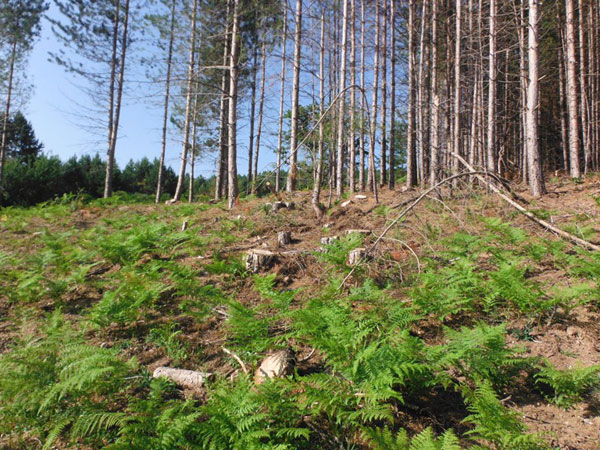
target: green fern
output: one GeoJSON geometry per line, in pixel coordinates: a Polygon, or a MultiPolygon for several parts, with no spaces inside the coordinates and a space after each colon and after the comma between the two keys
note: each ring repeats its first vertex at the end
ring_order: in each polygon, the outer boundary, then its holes
{"type": "Polygon", "coordinates": [[[552,402],[564,408],[566,408],[581,400],[585,394],[600,387],[600,365],[562,370],[557,369],[548,363],[545,364],[535,376],[536,384],[549,387],[554,391],[552,395],[548,397],[552,402]]]}

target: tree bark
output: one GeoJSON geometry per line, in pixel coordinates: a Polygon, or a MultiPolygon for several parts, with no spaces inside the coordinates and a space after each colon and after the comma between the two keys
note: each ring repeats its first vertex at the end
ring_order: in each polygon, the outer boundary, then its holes
{"type": "Polygon", "coordinates": [[[251,188],[253,177],[252,169],[253,165],[253,151],[255,132],[255,123],[256,101],[256,89],[258,66],[258,47],[256,44],[256,36],[255,34],[252,64],[251,93],[250,116],[250,129],[249,136],[248,159],[248,169],[246,191],[247,195],[251,192],[251,188]]]}
{"type": "MultiPolygon", "coordinates": [[[[349,134],[349,151],[348,174],[348,182],[350,192],[354,192],[356,188],[355,174],[356,174],[355,166],[356,160],[356,144],[355,140],[356,132],[355,116],[356,110],[356,89],[352,87],[350,94],[351,95],[350,106],[350,116],[349,121],[350,125],[349,134]]],[[[355,0],[351,0],[351,11],[350,15],[351,31],[350,70],[351,72],[351,87],[356,85],[356,8],[355,0]]]]}
{"type": "Polygon", "coordinates": [[[497,49],[497,38],[496,34],[497,18],[497,9],[496,0],[490,0],[489,35],[489,70],[488,103],[487,132],[487,167],[489,171],[496,172],[496,154],[495,150],[496,136],[496,103],[497,81],[496,53],[497,49]]]}
{"type": "Polygon", "coordinates": [[[538,16],[539,0],[529,0],[528,55],[528,76],[529,80],[527,90],[527,146],[530,192],[532,196],[539,197],[545,192],[539,146],[538,121],[539,81],[539,52],[538,29],[538,16]]]}
{"type": "Polygon", "coordinates": [[[280,183],[281,173],[280,175],[281,167],[282,144],[283,132],[284,100],[285,90],[285,80],[286,58],[287,27],[287,0],[284,3],[284,20],[283,24],[282,47],[281,69],[280,78],[280,105],[278,129],[277,159],[275,185],[275,192],[279,192],[281,189],[280,183]]]}
{"type": "Polygon", "coordinates": [[[238,195],[237,168],[237,153],[236,149],[237,141],[237,108],[238,86],[238,74],[239,70],[238,66],[239,52],[239,0],[233,0],[233,21],[231,39],[230,70],[229,102],[228,121],[228,206],[231,210],[236,202],[238,195]]]}
{"type": "Polygon", "coordinates": [[[591,163],[591,143],[589,125],[589,114],[588,107],[589,101],[587,75],[586,51],[585,28],[584,3],[580,0],[578,0],[579,20],[579,59],[580,63],[579,67],[580,93],[581,124],[582,128],[582,139],[584,159],[584,173],[588,173],[591,163]]]}
{"type": "Polygon", "coordinates": [[[395,0],[390,0],[390,8],[391,40],[391,82],[390,105],[390,132],[389,167],[389,189],[395,189],[395,149],[396,143],[395,136],[396,130],[395,126],[396,106],[396,37],[395,29],[396,20],[396,13],[395,0]]]}
{"type": "Polygon", "coordinates": [[[17,42],[16,38],[12,45],[9,71],[7,95],[5,105],[0,146],[0,205],[1,205],[3,196],[4,186],[4,169],[7,151],[8,129],[8,124],[10,115],[12,96],[14,73],[14,71],[17,53],[17,42]]]}
{"type": "MultiPolygon", "coordinates": [[[[318,220],[320,220],[323,214],[323,209],[320,203],[320,195],[323,173],[324,151],[324,122],[322,119],[319,124],[318,153],[317,169],[314,183],[312,199],[312,205],[318,220]]],[[[325,99],[325,67],[325,21],[324,14],[321,14],[320,48],[319,71],[319,118],[323,119],[325,99]]]]}
{"type": "Polygon", "coordinates": [[[365,15],[365,0],[361,0],[361,79],[360,83],[361,87],[360,120],[360,131],[359,154],[359,185],[358,189],[361,191],[365,191],[365,111],[365,94],[366,90],[365,79],[365,30],[366,26],[365,15]]]}
{"type": "Polygon", "coordinates": [[[261,140],[264,105],[265,88],[266,66],[266,36],[263,36],[263,40],[261,44],[261,82],[259,98],[259,102],[258,123],[256,137],[256,146],[254,154],[254,163],[251,193],[256,194],[256,189],[258,162],[261,140]]]}
{"type": "MultiPolygon", "coordinates": [[[[455,71],[454,106],[454,130],[453,135],[454,139],[453,144],[453,150],[456,155],[461,155],[461,107],[462,95],[461,74],[462,54],[461,50],[462,30],[462,0],[456,0],[456,9],[455,52],[455,71]]],[[[452,158],[452,170],[453,174],[458,173],[459,166],[459,162],[457,158],[452,158]]]]}
{"type": "Polygon", "coordinates": [[[346,75],[347,34],[348,14],[348,0],[343,0],[342,48],[341,49],[341,66],[340,73],[339,92],[343,94],[339,99],[337,139],[337,157],[336,161],[337,165],[336,180],[336,196],[339,200],[343,192],[344,175],[344,142],[347,142],[344,138],[345,101],[346,94],[344,93],[345,89],[346,75]]]}
{"type": "Polygon", "coordinates": [[[569,169],[569,152],[568,129],[568,124],[566,106],[565,83],[565,70],[564,63],[565,63],[563,46],[565,41],[562,18],[560,14],[559,6],[557,3],[557,21],[559,29],[559,35],[560,39],[558,47],[558,55],[559,83],[559,103],[560,111],[561,133],[561,143],[563,163],[563,171],[564,169],[567,173],[569,169]]]}
{"type": "Polygon", "coordinates": [[[290,146],[290,165],[286,188],[287,192],[292,192],[296,189],[297,167],[298,124],[299,104],[300,74],[301,45],[302,31],[302,7],[303,0],[296,0],[295,28],[294,59],[294,73],[292,91],[291,131],[290,146]]]}
{"type": "Polygon", "coordinates": [[[569,145],[570,175],[573,179],[581,177],[580,160],[580,144],[578,114],[577,73],[577,64],[576,57],[574,0],[566,0],[566,20],[567,30],[566,34],[567,46],[567,96],[569,115],[569,145]]]}
{"type": "Polygon", "coordinates": [[[161,147],[161,154],[160,158],[155,203],[159,203],[163,188],[163,180],[167,138],[168,122],[168,118],[170,97],[171,77],[174,40],[175,15],[176,7],[176,0],[172,0],[171,9],[170,23],[169,40],[167,60],[167,69],[165,85],[165,97],[163,115],[163,121],[161,147]]]}
{"type": "Polygon", "coordinates": [[[381,51],[382,71],[382,86],[381,91],[382,95],[381,108],[382,112],[381,117],[381,137],[380,160],[380,185],[383,186],[387,183],[387,22],[388,18],[387,9],[387,0],[383,0],[383,16],[382,39],[381,51]]]}
{"type": "Polygon", "coordinates": [[[373,80],[372,97],[372,109],[371,120],[370,141],[369,164],[368,179],[367,183],[370,189],[375,193],[377,192],[377,184],[375,166],[375,157],[376,135],[377,126],[378,96],[379,69],[380,41],[380,0],[375,0],[376,13],[375,11],[376,19],[375,41],[374,58],[373,80]]]}
{"type": "Polygon", "coordinates": [[[440,152],[439,135],[439,125],[440,95],[438,85],[438,54],[437,50],[438,32],[438,28],[437,24],[438,18],[438,0],[432,0],[432,10],[431,27],[432,31],[431,38],[431,58],[432,62],[431,73],[431,82],[432,96],[430,138],[431,143],[430,158],[430,176],[429,182],[431,186],[436,185],[439,177],[439,156],[440,152]]]}
{"type": "Polygon", "coordinates": [[[409,64],[408,65],[408,79],[409,83],[408,92],[409,99],[408,104],[407,146],[407,176],[406,183],[407,189],[417,185],[416,151],[415,142],[415,89],[414,83],[415,69],[415,44],[414,33],[415,21],[414,17],[415,13],[415,0],[409,0],[409,10],[408,33],[409,38],[408,47],[409,64]]]}

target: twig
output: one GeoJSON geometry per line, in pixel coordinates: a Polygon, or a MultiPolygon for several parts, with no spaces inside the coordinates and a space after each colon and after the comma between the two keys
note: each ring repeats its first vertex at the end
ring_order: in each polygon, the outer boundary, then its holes
{"type": "Polygon", "coordinates": [[[242,369],[245,374],[248,374],[248,371],[244,363],[237,355],[226,348],[222,346],[222,350],[236,360],[240,365],[242,369]]]}
{"type": "Polygon", "coordinates": [[[313,356],[316,351],[316,348],[313,348],[309,355],[297,361],[299,363],[307,361],[313,356]]]}
{"type": "Polygon", "coordinates": [[[415,258],[417,263],[418,272],[420,273],[421,271],[421,266],[420,261],[415,251],[405,242],[401,240],[395,238],[391,238],[385,237],[384,240],[386,240],[399,243],[407,248],[412,254],[415,258]]]}

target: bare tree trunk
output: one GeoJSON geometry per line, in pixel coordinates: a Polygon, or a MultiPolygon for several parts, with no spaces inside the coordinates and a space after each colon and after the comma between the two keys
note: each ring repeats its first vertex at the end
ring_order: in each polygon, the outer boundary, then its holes
{"type": "Polygon", "coordinates": [[[265,85],[266,69],[266,38],[264,35],[261,47],[261,82],[259,98],[259,105],[258,122],[256,138],[256,146],[254,156],[254,168],[253,170],[254,174],[252,180],[252,193],[256,195],[256,184],[258,172],[258,161],[260,148],[264,106],[265,85]]]}
{"type": "Polygon", "coordinates": [[[487,169],[491,171],[496,171],[496,156],[495,152],[496,134],[496,103],[497,81],[496,53],[497,49],[497,38],[496,34],[497,18],[497,9],[496,0],[490,0],[489,35],[489,75],[488,98],[487,136],[487,169]]]}
{"type": "MultiPolygon", "coordinates": [[[[226,196],[228,180],[227,181],[228,148],[227,143],[228,139],[227,135],[228,129],[227,121],[228,117],[228,99],[227,94],[228,74],[228,70],[223,70],[221,82],[221,91],[219,121],[219,147],[215,187],[215,195],[214,199],[217,201],[226,196]]],[[[231,12],[231,4],[232,0],[227,0],[225,32],[225,39],[223,47],[223,66],[228,66],[228,59],[230,51],[230,41],[231,24],[230,20],[231,12]]]]}
{"type": "Polygon", "coordinates": [[[183,193],[186,168],[189,146],[190,122],[192,110],[192,100],[194,80],[195,66],[196,38],[197,10],[197,0],[194,0],[192,14],[192,27],[190,41],[190,50],[188,72],[185,116],[184,121],[184,135],[179,176],[175,194],[173,200],[180,201],[183,193]]]}
{"type": "MultiPolygon", "coordinates": [[[[456,11],[455,52],[455,60],[454,64],[455,68],[454,106],[454,133],[453,150],[456,155],[461,155],[461,104],[462,98],[461,71],[462,55],[461,51],[462,31],[462,0],[456,0],[456,11]]],[[[452,159],[452,173],[454,174],[458,173],[459,167],[459,162],[456,157],[452,159]]]]}
{"type": "Polygon", "coordinates": [[[539,55],[538,26],[538,16],[539,0],[529,0],[528,65],[529,65],[528,76],[529,80],[527,90],[527,146],[529,177],[529,184],[531,195],[538,197],[542,195],[545,191],[539,147],[538,120],[539,80],[539,55]]]}
{"type": "Polygon", "coordinates": [[[409,0],[409,21],[408,26],[409,44],[408,54],[409,58],[408,71],[409,88],[408,115],[407,144],[407,175],[406,184],[409,189],[417,185],[416,151],[415,140],[415,88],[414,84],[415,68],[415,42],[414,35],[415,21],[414,17],[415,13],[415,0],[409,0]]]}
{"type": "MultiPolygon", "coordinates": [[[[349,188],[350,192],[354,192],[356,189],[355,173],[356,155],[356,144],[355,140],[356,132],[355,116],[356,108],[356,89],[352,87],[350,94],[351,94],[350,109],[350,116],[349,121],[350,125],[349,136],[349,153],[348,172],[349,188]]],[[[350,55],[351,87],[356,85],[356,9],[355,0],[351,0],[351,12],[350,16],[351,26],[351,46],[350,55]]]]}
{"type": "Polygon", "coordinates": [[[256,101],[256,89],[258,66],[258,48],[255,44],[254,46],[252,62],[251,94],[250,117],[250,129],[249,136],[248,159],[248,170],[246,190],[247,195],[251,192],[251,188],[253,177],[252,169],[253,165],[253,151],[255,132],[255,123],[256,101]]]}
{"type": "Polygon", "coordinates": [[[197,78],[196,80],[194,90],[194,101],[192,123],[192,139],[190,153],[190,176],[189,183],[188,202],[192,203],[193,201],[194,179],[195,175],[195,159],[196,155],[197,135],[198,102],[199,88],[199,83],[197,78]]]}
{"type": "MultiPolygon", "coordinates": [[[[520,53],[520,58],[519,62],[520,66],[520,99],[523,111],[526,111],[527,107],[527,102],[528,78],[526,58],[527,51],[525,31],[527,28],[527,23],[524,16],[526,7],[526,5],[523,1],[519,8],[519,22],[518,30],[520,53]]],[[[521,114],[521,134],[523,154],[522,161],[527,162],[527,138],[528,134],[527,129],[527,114],[521,114]]],[[[524,164],[522,168],[522,172],[521,174],[523,181],[527,181],[528,173],[527,164],[524,164]]]]}
{"type": "Polygon", "coordinates": [[[391,0],[390,5],[391,43],[391,74],[390,115],[390,136],[389,167],[389,189],[395,189],[395,146],[396,144],[395,137],[396,93],[396,38],[395,34],[396,14],[395,0],[391,0]]]}
{"type": "MultiPolygon", "coordinates": [[[[324,121],[321,120],[319,124],[318,156],[316,176],[314,182],[312,201],[312,205],[318,219],[322,218],[323,209],[320,203],[320,195],[323,173],[324,145],[324,121]]],[[[324,14],[321,14],[320,48],[319,81],[319,120],[323,117],[324,111],[325,95],[324,91],[325,73],[324,69],[325,61],[325,21],[324,14]]]]}
{"type": "Polygon", "coordinates": [[[381,105],[382,109],[381,120],[381,137],[380,160],[380,185],[383,186],[387,183],[387,104],[387,22],[388,18],[387,9],[387,0],[383,0],[383,28],[382,33],[383,41],[381,47],[382,73],[382,98],[381,105]]]}
{"type": "Polygon", "coordinates": [[[164,105],[163,120],[161,152],[158,175],[157,188],[156,192],[155,203],[159,203],[163,188],[164,166],[167,140],[168,120],[171,80],[172,64],[174,40],[175,15],[176,7],[176,0],[172,0],[171,9],[169,41],[167,61],[167,71],[165,85],[165,100],[164,105]]]}
{"type": "Polygon", "coordinates": [[[302,4],[303,0],[296,0],[295,27],[296,25],[294,48],[294,73],[292,91],[291,131],[290,146],[290,165],[286,188],[287,192],[292,192],[296,189],[297,167],[298,123],[299,103],[300,75],[301,44],[302,30],[302,4]]]}
{"type": "Polygon", "coordinates": [[[108,137],[107,158],[105,179],[104,198],[112,196],[112,182],[114,166],[114,155],[111,155],[112,148],[115,101],[115,91],[118,49],[118,39],[120,19],[120,10],[121,2],[117,0],[115,7],[115,15],[113,23],[112,52],[110,66],[109,97],[108,137]]]}
{"type": "Polygon", "coordinates": [[[427,76],[425,67],[427,63],[427,50],[425,45],[426,39],[427,28],[428,0],[423,2],[422,10],[421,31],[419,46],[418,81],[417,82],[417,116],[416,163],[415,170],[418,184],[423,182],[423,171],[426,134],[425,125],[425,112],[426,107],[424,98],[426,89],[426,78],[427,76]]]}
{"type": "Polygon", "coordinates": [[[4,114],[2,126],[2,133],[0,145],[0,205],[1,205],[3,196],[4,186],[4,170],[8,141],[8,126],[12,97],[13,83],[17,49],[17,39],[12,43],[9,71],[7,96],[6,98],[4,114]]]}
{"type": "Polygon", "coordinates": [[[579,44],[580,74],[579,78],[580,82],[580,97],[582,136],[584,159],[584,173],[588,173],[591,162],[591,142],[589,129],[588,92],[586,54],[585,25],[584,6],[582,0],[578,0],[579,18],[579,44]]]}
{"type": "Polygon", "coordinates": [[[365,100],[365,94],[366,90],[365,79],[365,27],[365,0],[361,0],[361,82],[361,97],[360,112],[361,110],[360,125],[359,162],[359,190],[364,192],[365,188],[365,107],[366,109],[365,100]]]}
{"type": "Polygon", "coordinates": [[[568,171],[569,169],[569,152],[568,131],[565,88],[565,70],[564,63],[565,63],[563,46],[565,41],[564,36],[564,32],[562,18],[560,14],[560,8],[557,3],[557,21],[559,29],[559,35],[560,39],[558,47],[558,58],[559,80],[559,96],[560,110],[561,132],[561,142],[563,162],[563,170],[568,171]]]}
{"type": "Polygon", "coordinates": [[[373,79],[372,100],[371,128],[370,133],[370,145],[369,162],[368,183],[369,189],[376,193],[377,189],[377,184],[375,166],[375,155],[376,133],[377,128],[378,94],[379,69],[380,41],[380,0],[375,0],[376,12],[375,11],[376,21],[374,59],[373,79]]]}
{"type": "Polygon", "coordinates": [[[431,57],[432,61],[431,74],[432,104],[431,109],[431,126],[430,131],[431,135],[430,166],[430,178],[429,182],[432,187],[437,184],[439,180],[439,156],[440,152],[439,137],[439,125],[440,95],[438,85],[438,54],[437,50],[438,32],[438,28],[437,24],[438,18],[438,0],[432,0],[432,12],[431,25],[432,29],[431,48],[431,57]]]}
{"type": "Polygon", "coordinates": [[[277,159],[275,186],[275,192],[279,192],[281,189],[280,183],[281,159],[282,148],[283,126],[284,105],[285,85],[286,54],[287,28],[287,22],[288,18],[287,13],[287,0],[284,0],[284,20],[283,24],[282,47],[281,69],[280,78],[281,91],[280,94],[280,106],[278,130],[277,159]]]}
{"type": "Polygon", "coordinates": [[[575,23],[574,0],[566,0],[566,17],[567,31],[566,35],[567,43],[567,95],[569,115],[569,144],[570,174],[572,178],[579,178],[581,175],[580,162],[580,146],[578,114],[578,101],[576,71],[577,73],[575,23]]]}
{"type": "Polygon", "coordinates": [[[233,20],[231,38],[230,71],[229,101],[228,122],[228,206],[231,210],[236,202],[238,195],[237,168],[237,109],[238,87],[238,75],[239,69],[238,65],[239,53],[239,0],[233,0],[233,20]]]}
{"type": "Polygon", "coordinates": [[[343,0],[343,13],[342,36],[341,63],[339,91],[342,95],[339,99],[337,139],[337,151],[336,196],[339,200],[343,192],[344,175],[344,141],[345,98],[347,94],[343,93],[345,89],[346,73],[347,35],[348,13],[348,0],[343,0]]]}

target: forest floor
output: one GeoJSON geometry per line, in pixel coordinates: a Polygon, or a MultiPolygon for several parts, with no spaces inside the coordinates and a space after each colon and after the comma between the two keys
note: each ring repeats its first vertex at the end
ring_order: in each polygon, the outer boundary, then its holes
{"type": "MultiPolygon", "coordinates": [[[[121,198],[83,202],[75,199],[27,208],[0,209],[0,448],[409,448],[512,448],[600,449],[600,255],[571,245],[515,211],[492,193],[462,185],[453,195],[429,196],[388,232],[368,260],[353,268],[347,264],[350,251],[369,247],[386,227],[419,193],[382,190],[376,205],[372,194],[347,194],[320,220],[315,219],[308,191],[290,195],[243,198],[231,212],[221,203],[157,205],[121,198]],[[293,368],[286,376],[256,386],[251,377],[265,356],[287,347],[295,353],[293,368]],[[202,371],[212,374],[203,387],[189,390],[150,376],[160,366],[202,371]],[[247,253],[259,249],[276,252],[273,262],[253,275],[244,265],[247,253]],[[279,247],[277,233],[291,231],[292,243],[279,247]],[[272,211],[272,201],[293,202],[293,207],[272,211]],[[250,369],[246,375],[236,357],[250,369]]],[[[549,193],[541,199],[531,199],[526,192],[515,189],[536,216],[593,243],[600,243],[600,176],[593,175],[580,182],[555,177],[547,185],[549,193]]]]}

